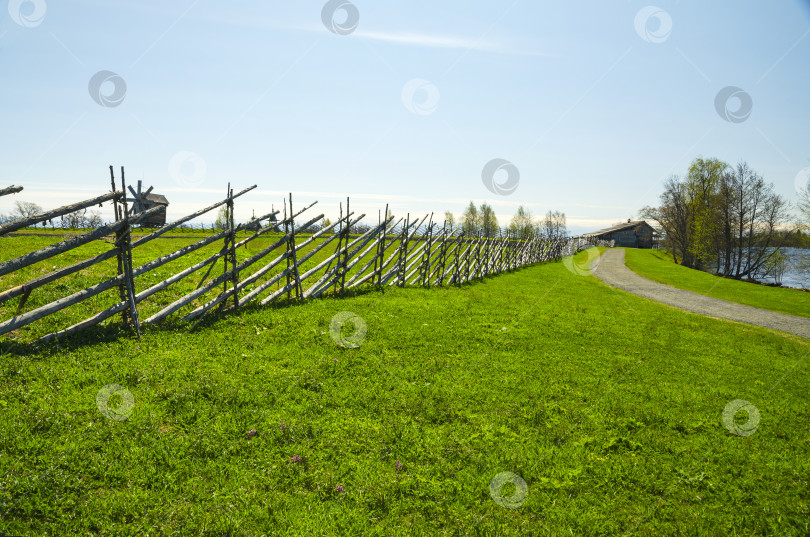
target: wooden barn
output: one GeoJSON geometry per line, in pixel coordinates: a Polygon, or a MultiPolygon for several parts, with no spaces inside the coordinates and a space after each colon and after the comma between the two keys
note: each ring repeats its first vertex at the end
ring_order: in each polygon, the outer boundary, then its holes
{"type": "Polygon", "coordinates": [[[615,246],[620,247],[647,248],[653,248],[655,229],[645,221],[633,221],[628,219],[626,223],[616,225],[584,235],[586,237],[590,239],[597,240],[615,241],[615,246]]]}
{"type": "Polygon", "coordinates": [[[156,206],[162,206],[162,209],[150,217],[140,222],[141,227],[163,227],[166,223],[166,208],[168,207],[169,203],[166,197],[162,195],[149,193],[144,196],[143,206],[144,205],[143,210],[148,210],[156,206]]]}

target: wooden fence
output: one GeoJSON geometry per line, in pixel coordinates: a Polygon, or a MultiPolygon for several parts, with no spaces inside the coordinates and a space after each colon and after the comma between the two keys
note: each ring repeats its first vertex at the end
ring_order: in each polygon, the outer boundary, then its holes
{"type": "MultiPolygon", "coordinates": [[[[433,286],[460,284],[535,263],[552,260],[582,249],[584,241],[545,241],[536,237],[517,239],[504,232],[498,237],[466,236],[427,215],[420,219],[388,217],[366,228],[364,233],[350,233],[366,215],[355,215],[347,198],[337,222],[318,228],[325,215],[305,216],[317,202],[294,212],[292,195],[285,201],[282,218],[270,220],[282,211],[274,211],[235,226],[234,205],[236,200],[257,187],[253,185],[235,193],[228,185],[227,198],[133,240],[132,228],[162,209],[157,207],[135,214],[128,209],[123,167],[118,191],[112,165],[110,193],[0,225],[0,242],[4,235],[83,209],[109,202],[113,203],[114,222],[0,263],[0,278],[100,239],[113,236],[112,248],[72,264],[58,268],[0,292],[0,305],[19,297],[14,317],[0,321],[0,337],[105,292],[115,292],[114,304],[95,313],[80,322],[36,339],[40,344],[87,329],[117,315],[140,337],[141,325],[157,323],[176,314],[184,321],[191,321],[213,310],[233,310],[255,301],[265,306],[283,298],[301,301],[364,286],[433,286]],[[226,228],[139,266],[133,266],[133,251],[194,219],[224,206],[226,228]],[[33,291],[115,257],[117,275],[27,311],[26,302],[33,291]],[[189,291],[143,320],[138,314],[142,302],[205,269],[204,275],[194,290],[189,291]],[[139,284],[145,275],[202,248],[222,243],[217,252],[148,287],[139,284]],[[238,249],[263,236],[271,243],[243,261],[237,258],[238,249]],[[223,271],[212,276],[219,261],[223,271]],[[239,231],[248,236],[237,241],[239,231]],[[317,255],[331,244],[333,248],[317,255]]],[[[21,191],[23,187],[0,189],[0,196],[21,191]]]]}

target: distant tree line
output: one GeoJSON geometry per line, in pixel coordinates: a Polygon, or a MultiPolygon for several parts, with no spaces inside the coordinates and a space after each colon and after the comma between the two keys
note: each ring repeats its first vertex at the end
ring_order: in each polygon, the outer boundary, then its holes
{"type": "Polygon", "coordinates": [[[774,191],[774,185],[767,182],[744,162],[731,166],[721,160],[697,158],[691,164],[685,177],[671,176],[665,183],[659,207],[645,207],[641,212],[641,217],[657,222],[662,232],[663,246],[671,250],[676,262],[691,268],[713,271],[720,275],[737,279],[752,278],[766,274],[784,260],[777,243],[785,236],[782,224],[788,221],[790,210],[788,202],[774,191]]]}
{"type": "MultiPolygon", "coordinates": [[[[529,210],[522,206],[519,206],[508,227],[502,230],[492,207],[486,202],[477,207],[471,200],[459,220],[459,229],[467,236],[500,237],[507,233],[512,237],[522,239],[536,237],[551,240],[567,238],[568,234],[565,214],[558,211],[549,211],[544,218],[536,219],[529,210]]],[[[453,214],[448,211],[445,215],[445,219],[450,226],[455,226],[456,220],[453,214]]]]}

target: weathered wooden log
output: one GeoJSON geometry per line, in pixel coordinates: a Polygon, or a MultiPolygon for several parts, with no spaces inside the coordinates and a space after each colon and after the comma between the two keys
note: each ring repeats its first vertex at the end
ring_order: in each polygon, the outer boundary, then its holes
{"type": "Polygon", "coordinates": [[[367,256],[374,251],[374,256],[359,272],[355,273],[351,280],[346,285],[350,287],[353,282],[363,275],[363,274],[370,266],[374,261],[377,256],[380,241],[385,236],[386,226],[394,218],[392,217],[385,222],[378,224],[376,231],[377,232],[371,235],[377,234],[377,240],[363,251],[353,257],[351,261],[344,270],[346,274],[363,260],[367,256]]]}
{"type": "Polygon", "coordinates": [[[125,276],[120,275],[85,289],[63,298],[52,302],[1,323],[0,324],[0,335],[22,327],[33,322],[70,306],[77,304],[102,292],[116,286],[125,276]]]}
{"type": "MultiPolygon", "coordinates": [[[[316,283],[306,290],[304,294],[307,299],[319,291],[323,291],[332,284],[334,275],[339,275],[342,265],[338,264],[333,268],[331,268],[331,258],[323,261],[305,273],[305,276],[308,277],[320,271],[326,265],[326,261],[330,262],[320,279],[316,283]]],[[[350,243],[343,249],[345,252],[345,259],[349,260],[360,249],[370,240],[372,236],[379,232],[380,226],[368,230],[368,231],[350,243]],[[357,243],[361,243],[359,247],[353,248],[357,243]],[[349,254],[349,248],[354,249],[349,254]]],[[[330,257],[335,258],[341,253],[337,252],[330,257]]]]}
{"type": "MultiPolygon", "coordinates": [[[[260,269],[243,282],[245,286],[258,279],[287,258],[286,252],[260,269]]],[[[258,287],[250,292],[243,298],[244,302],[252,300],[262,293],[272,285],[278,281],[279,277],[263,283],[258,287]]],[[[351,217],[351,213],[342,219],[324,228],[314,235],[300,247],[307,245],[321,235],[333,229],[347,219],[351,217]]],[[[302,264],[312,256],[333,241],[339,235],[333,234],[332,236],[312,250],[305,256],[301,260],[302,264]]],[[[279,241],[278,245],[283,244],[286,236],[279,241]]],[[[285,275],[280,277],[286,277],[286,273],[285,275]]]]}
{"type": "Polygon", "coordinates": [[[116,248],[90,258],[39,277],[0,293],[0,304],[29,292],[35,289],[57,280],[88,267],[117,256],[118,249],[116,248]]]}
{"type": "Polygon", "coordinates": [[[394,260],[398,260],[401,253],[400,250],[405,239],[411,228],[414,228],[418,222],[409,222],[406,220],[403,229],[398,235],[391,238],[389,243],[386,247],[386,251],[392,245],[396,244],[397,248],[392,253],[384,262],[380,268],[379,272],[381,276],[378,280],[378,285],[384,285],[385,281],[382,280],[387,276],[383,276],[383,275],[392,273],[396,268],[391,268],[392,272],[385,273],[385,269],[392,264],[394,260]]]}
{"type": "Polygon", "coordinates": [[[332,271],[332,275],[328,274],[322,278],[328,281],[319,288],[313,291],[310,295],[315,298],[321,295],[329,286],[328,280],[333,277],[337,279],[341,276],[341,272],[345,272],[352,268],[355,264],[359,262],[361,258],[355,257],[359,251],[363,249],[382,228],[384,226],[379,226],[369,230],[347,246],[346,251],[348,252],[344,258],[341,271],[341,265],[337,265],[332,271]],[[354,247],[349,253],[349,250],[353,245],[354,247]]]}
{"type": "MultiPolygon", "coordinates": [[[[370,275],[372,279],[377,273],[377,266],[380,262],[381,254],[384,253],[387,232],[390,227],[384,227],[378,239],[372,247],[377,248],[374,258],[369,261],[359,272],[357,272],[347,284],[348,288],[356,287],[355,282],[362,277],[366,271],[370,268],[372,263],[375,264],[374,272],[370,275]]],[[[365,253],[360,257],[365,257],[365,253]]],[[[364,278],[364,282],[368,280],[364,278]]]]}
{"type": "Polygon", "coordinates": [[[99,324],[105,320],[118,314],[127,309],[128,305],[128,301],[123,301],[116,304],[89,318],[67,328],[53,333],[48,334],[36,340],[33,345],[43,344],[53,340],[68,336],[83,330],[99,324]]]}
{"type": "Polygon", "coordinates": [[[41,222],[46,221],[93,206],[98,205],[110,200],[123,196],[122,191],[115,191],[98,197],[68,205],[43,213],[29,217],[24,217],[17,220],[0,225],[0,236],[4,235],[41,222]]]}
{"type": "MultiPolygon", "coordinates": [[[[301,281],[304,281],[324,268],[327,267],[327,273],[330,273],[331,264],[341,255],[341,251],[337,251],[330,256],[319,263],[314,267],[310,269],[301,275],[301,281]]],[[[359,217],[348,224],[349,228],[361,220],[365,215],[364,213],[359,217]]],[[[305,298],[309,297],[314,286],[303,292],[305,298]]],[[[270,302],[270,296],[262,301],[262,305],[270,302]]],[[[314,255],[315,251],[311,251],[307,256],[307,260],[314,255]]],[[[319,280],[315,285],[317,286],[323,280],[319,280]]],[[[331,269],[331,271],[335,271],[338,267],[331,269]]],[[[333,238],[326,242],[331,242],[333,238]]],[[[334,237],[338,237],[337,233],[334,237]]]]}
{"type": "MultiPolygon", "coordinates": [[[[104,226],[97,229],[71,238],[8,261],[0,263],[0,277],[25,267],[88,243],[110,234],[122,228],[125,224],[125,220],[120,220],[114,223],[104,226]]],[[[136,216],[131,223],[136,223],[141,220],[156,214],[164,208],[158,206],[136,216]]]]}
{"type": "Polygon", "coordinates": [[[400,240],[400,247],[394,255],[397,257],[397,263],[381,280],[381,285],[385,285],[393,276],[397,277],[395,284],[399,286],[404,275],[404,271],[410,254],[419,246],[419,242],[415,241],[413,245],[409,247],[409,243],[413,240],[421,225],[428,216],[427,214],[421,220],[417,220],[413,222],[407,222],[403,229],[402,238],[400,240]],[[412,227],[412,231],[407,231],[411,229],[412,227]]]}
{"type": "Polygon", "coordinates": [[[17,186],[13,185],[8,187],[0,189],[0,197],[13,194],[20,192],[24,189],[22,186],[17,186]]]}
{"type": "MultiPolygon", "coordinates": [[[[169,262],[184,256],[198,249],[224,238],[230,231],[225,230],[187,246],[154,260],[139,267],[134,270],[136,277],[149,272],[169,262]]],[[[201,268],[219,259],[226,254],[223,250],[198,263],[198,268],[201,268]]],[[[241,246],[258,237],[269,230],[269,228],[258,231],[237,244],[237,247],[241,246]]],[[[197,269],[189,271],[184,271],[180,273],[185,277],[196,271],[197,269]]],[[[313,203],[297,214],[300,214],[313,206],[313,203]]],[[[257,222],[261,219],[252,219],[247,225],[257,222]]],[[[264,255],[275,248],[268,248],[263,251],[264,255]]],[[[175,283],[183,278],[175,279],[172,276],[171,283],[175,283]]],[[[253,257],[257,259],[259,255],[253,257]]]]}
{"type": "MultiPolygon", "coordinates": [[[[256,280],[259,276],[252,275],[249,278],[237,283],[235,287],[222,293],[208,302],[200,306],[185,316],[182,320],[189,321],[203,314],[229,298],[233,293],[237,293],[256,280]]],[[[290,239],[286,235],[281,241],[259,253],[244,261],[234,269],[239,273],[267,255],[271,251],[278,247],[282,243],[290,239]]],[[[302,231],[308,229],[315,222],[323,218],[323,213],[305,224],[299,229],[302,231]]],[[[246,295],[242,301],[243,304],[247,303],[254,297],[250,295],[246,295]]],[[[290,256],[290,252],[286,252],[278,258],[278,262],[290,256]]],[[[304,246],[298,246],[299,249],[304,246]]],[[[287,234],[292,236],[292,233],[287,234]]]]}

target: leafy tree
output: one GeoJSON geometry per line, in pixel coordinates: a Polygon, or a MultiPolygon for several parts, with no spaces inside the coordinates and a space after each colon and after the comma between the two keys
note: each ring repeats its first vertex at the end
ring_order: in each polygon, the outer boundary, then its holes
{"type": "Polygon", "coordinates": [[[692,217],[692,235],[689,252],[692,258],[695,268],[702,268],[715,261],[718,248],[716,240],[719,236],[721,221],[718,211],[722,211],[722,204],[719,198],[721,180],[725,171],[729,166],[724,162],[717,159],[705,159],[698,157],[691,164],[686,177],[686,184],[689,195],[692,217]]]}
{"type": "Polygon", "coordinates": [[[477,235],[481,228],[481,218],[479,212],[474,203],[470,201],[462,216],[461,223],[462,229],[465,235],[470,236],[477,235]]]}
{"type": "Polygon", "coordinates": [[[534,235],[537,230],[537,227],[530,211],[526,209],[521,205],[518,208],[509,225],[509,230],[512,236],[522,239],[526,239],[534,235]]]}
{"type": "Polygon", "coordinates": [[[452,212],[450,211],[445,211],[445,213],[444,217],[446,222],[452,229],[455,225],[455,218],[452,212]]]}
{"type": "Polygon", "coordinates": [[[482,203],[479,209],[480,227],[481,234],[486,237],[497,237],[499,233],[499,225],[494,211],[492,207],[486,203],[482,203]]]}
{"type": "Polygon", "coordinates": [[[214,229],[225,230],[223,229],[228,229],[229,225],[228,222],[227,207],[222,206],[219,210],[217,217],[213,225],[214,229]]]}

